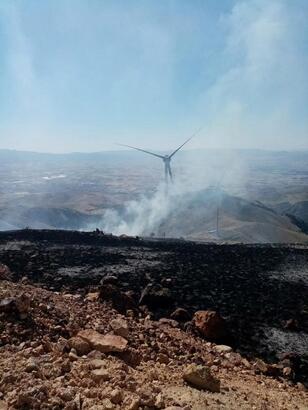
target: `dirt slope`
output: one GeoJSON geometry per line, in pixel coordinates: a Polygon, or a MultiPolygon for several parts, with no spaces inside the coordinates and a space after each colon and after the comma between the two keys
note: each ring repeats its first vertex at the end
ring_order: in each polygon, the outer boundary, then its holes
{"type": "Polygon", "coordinates": [[[99,301],[93,293],[84,298],[80,295],[61,292],[53,292],[21,283],[14,284],[8,281],[1,281],[0,298],[27,295],[31,303],[23,320],[12,312],[1,314],[0,383],[0,409],[90,409],[94,410],[113,409],[184,409],[188,410],[217,409],[308,409],[308,396],[302,384],[295,385],[283,379],[275,379],[259,374],[254,365],[236,353],[218,353],[217,346],[181,330],[172,322],[151,320],[141,314],[121,316],[107,304],[99,301]],[[71,337],[84,329],[94,329],[102,334],[112,332],[111,322],[116,318],[121,318],[127,325],[126,339],[129,345],[124,353],[104,353],[91,349],[83,354],[73,349],[71,337]],[[220,380],[220,392],[214,393],[188,385],[182,378],[189,363],[207,366],[214,377],[220,380]]]}

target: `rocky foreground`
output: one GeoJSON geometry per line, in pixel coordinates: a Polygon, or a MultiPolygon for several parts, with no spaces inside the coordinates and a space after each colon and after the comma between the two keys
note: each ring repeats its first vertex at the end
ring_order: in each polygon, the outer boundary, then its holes
{"type": "MultiPolygon", "coordinates": [[[[296,301],[291,285],[288,295],[285,289],[287,269],[293,269],[293,286],[301,272],[295,260],[305,267],[306,250],[302,248],[278,248],[218,247],[179,243],[151,243],[129,238],[108,238],[101,234],[89,234],[23,231],[18,233],[3,234],[0,238],[0,347],[0,409],[175,409],[308,409],[305,366],[305,339],[298,352],[273,350],[278,345],[273,343],[266,352],[263,344],[253,339],[255,326],[248,327],[250,318],[260,321],[265,317],[247,308],[240,313],[238,309],[239,301],[234,300],[235,308],[229,305],[238,288],[248,291],[247,282],[236,280],[235,269],[244,280],[244,262],[251,275],[254,268],[252,295],[256,296],[280,272],[282,285],[276,287],[278,296],[285,292],[286,300],[278,301],[274,294],[254,299],[260,310],[267,308],[259,303],[271,298],[276,301],[269,305],[267,322],[273,321],[298,342],[298,335],[305,337],[305,299],[299,291],[296,301]],[[199,272],[207,264],[203,280],[210,281],[222,268],[222,260],[226,271],[234,279],[233,284],[223,283],[223,274],[219,279],[222,296],[213,284],[206,287],[199,272]],[[268,283],[258,281],[262,267],[268,274],[268,283]],[[204,299],[197,301],[201,293],[211,295],[211,304],[204,299]],[[274,308],[281,303],[282,319],[274,308]],[[241,331],[246,323],[248,331],[242,335],[241,331]],[[178,274],[176,278],[172,271],[176,267],[178,274]],[[274,355],[277,360],[266,360],[274,355]],[[221,297],[225,297],[225,310],[221,297]],[[228,259],[228,251],[234,256],[228,259]],[[190,275],[183,281],[189,269],[190,275]]],[[[298,289],[305,293],[304,280],[298,289]]]]}

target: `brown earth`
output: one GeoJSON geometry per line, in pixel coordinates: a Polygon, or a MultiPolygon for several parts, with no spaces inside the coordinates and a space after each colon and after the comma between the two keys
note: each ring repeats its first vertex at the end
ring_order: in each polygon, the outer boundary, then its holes
{"type": "Polygon", "coordinates": [[[233,351],[225,353],[225,349],[179,329],[174,321],[153,321],[139,312],[135,316],[131,310],[126,316],[121,316],[106,303],[96,300],[97,295],[92,294],[85,298],[78,294],[50,291],[30,285],[1,281],[0,298],[16,298],[22,294],[29,298],[30,306],[26,317],[22,319],[13,311],[1,314],[0,383],[0,409],[165,409],[172,406],[176,409],[269,409],[308,409],[308,396],[302,383],[294,384],[280,377],[274,378],[261,374],[254,361],[248,361],[233,351]],[[91,349],[88,354],[80,355],[70,345],[70,340],[82,330],[91,329],[103,334],[112,333],[111,321],[120,317],[126,323],[128,330],[126,351],[121,353],[104,353],[91,349]],[[182,378],[189,364],[205,365],[214,377],[220,380],[220,391],[215,393],[190,386],[182,378]]]}

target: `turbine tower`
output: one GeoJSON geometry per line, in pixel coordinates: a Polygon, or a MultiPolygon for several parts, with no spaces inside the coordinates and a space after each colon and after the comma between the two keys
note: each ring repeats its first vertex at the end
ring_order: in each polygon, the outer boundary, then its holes
{"type": "Polygon", "coordinates": [[[187,143],[202,129],[200,128],[188,139],[185,142],[169,155],[160,155],[156,153],[139,148],[135,147],[129,145],[119,144],[118,145],[134,149],[154,156],[159,158],[163,160],[164,165],[165,175],[165,182],[168,183],[169,181],[172,182],[173,178],[171,167],[171,160],[174,155],[187,143]]]}

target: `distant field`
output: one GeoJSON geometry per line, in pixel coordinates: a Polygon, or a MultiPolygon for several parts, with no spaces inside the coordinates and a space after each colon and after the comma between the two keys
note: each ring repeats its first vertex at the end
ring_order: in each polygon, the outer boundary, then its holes
{"type": "MultiPolygon", "coordinates": [[[[175,160],[173,166],[178,192],[175,196],[182,205],[182,209],[168,209],[163,218],[157,215],[158,203],[147,203],[149,209],[143,210],[144,214],[138,216],[131,209],[132,200],[143,206],[144,198],[155,198],[157,188],[163,179],[163,169],[159,159],[145,156],[140,152],[120,151],[86,154],[45,154],[0,150],[0,230],[29,227],[40,228],[86,229],[97,226],[103,229],[106,224],[100,222],[110,210],[115,211],[119,226],[119,218],[129,218],[124,223],[131,223],[132,218],[146,218],[150,215],[153,220],[145,232],[138,233],[150,234],[150,227],[156,235],[183,236],[195,239],[239,241],[280,241],[305,241],[305,223],[308,227],[308,152],[277,152],[256,150],[224,151],[182,151],[175,160]],[[188,204],[192,191],[196,197],[209,188],[224,191],[224,199],[221,204],[221,226],[219,239],[216,233],[217,201],[205,194],[202,203],[188,204]],[[242,213],[234,211],[238,207],[250,212],[249,219],[242,213]],[[189,229],[183,229],[181,218],[191,225],[189,229]],[[194,208],[194,214],[188,219],[189,210],[188,206],[194,208]],[[276,217],[266,207],[276,212],[276,217]],[[296,217],[291,220],[286,214],[296,217]],[[242,201],[248,201],[244,207],[242,201]]],[[[135,223],[134,232],[139,230],[135,223]]]]}

